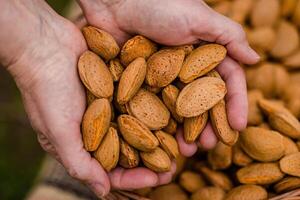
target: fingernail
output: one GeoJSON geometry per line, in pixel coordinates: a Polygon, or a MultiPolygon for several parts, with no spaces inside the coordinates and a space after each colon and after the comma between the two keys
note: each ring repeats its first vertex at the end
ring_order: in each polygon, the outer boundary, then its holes
{"type": "Polygon", "coordinates": [[[100,184],[92,183],[94,184],[89,184],[89,186],[94,193],[95,193],[97,197],[102,198],[100,197],[104,197],[105,193],[105,191],[102,185],[100,184]]]}

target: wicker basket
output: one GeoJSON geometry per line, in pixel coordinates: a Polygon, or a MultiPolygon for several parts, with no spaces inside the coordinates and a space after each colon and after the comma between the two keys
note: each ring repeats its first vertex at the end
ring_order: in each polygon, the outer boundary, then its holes
{"type": "MultiPolygon", "coordinates": [[[[83,199],[86,200],[94,200],[98,199],[90,190],[81,183],[79,181],[75,180],[68,175],[62,165],[53,159],[48,156],[45,160],[42,168],[40,174],[37,179],[37,186],[41,186],[41,185],[54,187],[57,188],[57,192],[61,191],[60,197],[67,194],[72,194],[77,197],[71,200],[83,199]]],[[[107,196],[101,199],[106,200],[149,200],[151,199],[143,197],[131,192],[125,191],[113,191],[107,196]]],[[[270,200],[300,200],[300,188],[292,191],[285,193],[275,197],[270,198],[270,200]]],[[[30,195],[31,196],[35,192],[34,188],[30,195]]],[[[27,198],[28,200],[32,200],[34,198],[27,198]]],[[[57,199],[52,196],[50,199],[57,199]]],[[[50,198],[42,198],[44,199],[48,199],[50,198]]],[[[67,199],[66,197],[62,199],[67,199]]],[[[47,194],[44,195],[47,196],[47,194]]]]}

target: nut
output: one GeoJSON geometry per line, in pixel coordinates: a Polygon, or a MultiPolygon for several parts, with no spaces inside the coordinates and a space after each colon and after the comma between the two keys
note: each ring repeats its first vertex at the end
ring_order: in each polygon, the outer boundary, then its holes
{"type": "Polygon", "coordinates": [[[140,152],[140,155],[144,165],[155,172],[165,172],[170,171],[171,167],[171,161],[169,157],[166,152],[161,149],[161,148],[158,147],[153,150],[154,151],[146,152],[140,152]]]}
{"type": "Polygon", "coordinates": [[[82,128],[83,140],[84,146],[87,151],[95,151],[98,147],[106,133],[109,127],[110,122],[111,118],[111,110],[109,101],[106,99],[97,99],[89,106],[85,113],[83,117],[82,124],[82,128]]]}
{"type": "Polygon", "coordinates": [[[208,112],[204,112],[204,113],[198,116],[184,119],[184,138],[187,143],[191,143],[195,142],[205,127],[207,123],[208,117],[208,112]]]}

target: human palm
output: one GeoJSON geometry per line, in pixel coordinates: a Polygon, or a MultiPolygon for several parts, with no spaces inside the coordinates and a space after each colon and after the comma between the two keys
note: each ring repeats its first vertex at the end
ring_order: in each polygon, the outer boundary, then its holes
{"type": "MultiPolygon", "coordinates": [[[[201,0],[151,0],[147,1],[137,0],[127,1],[119,0],[105,1],[101,0],[93,1],[89,0],[85,1],[79,1],[85,14],[85,18],[89,24],[104,29],[113,35],[121,45],[134,34],[142,34],[159,43],[167,45],[177,45],[198,43],[204,41],[215,42],[226,46],[228,51],[228,55],[222,63],[216,68],[226,82],[228,91],[226,96],[227,104],[227,111],[231,127],[237,130],[241,130],[246,127],[247,117],[247,102],[246,85],[243,71],[237,62],[252,64],[258,61],[259,57],[249,46],[244,33],[240,25],[221,15],[215,12],[211,9],[201,0]]],[[[217,140],[209,123],[200,136],[199,145],[206,149],[212,148],[216,144],[217,140]]],[[[184,156],[191,156],[197,151],[197,144],[186,144],[183,139],[181,129],[179,129],[177,136],[181,152],[184,156]]]]}

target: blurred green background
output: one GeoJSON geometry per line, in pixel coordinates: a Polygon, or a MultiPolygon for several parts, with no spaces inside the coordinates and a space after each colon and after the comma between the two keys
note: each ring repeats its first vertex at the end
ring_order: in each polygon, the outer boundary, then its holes
{"type": "MultiPolygon", "coordinates": [[[[32,185],[41,165],[44,153],[37,141],[36,136],[29,123],[24,110],[19,92],[15,84],[9,74],[4,69],[0,67],[0,89],[1,93],[0,98],[0,178],[0,200],[17,200],[24,199],[26,193],[30,190],[32,185]]],[[[69,1],[65,0],[48,0],[49,4],[59,13],[63,15],[68,5],[69,1]]]]}

